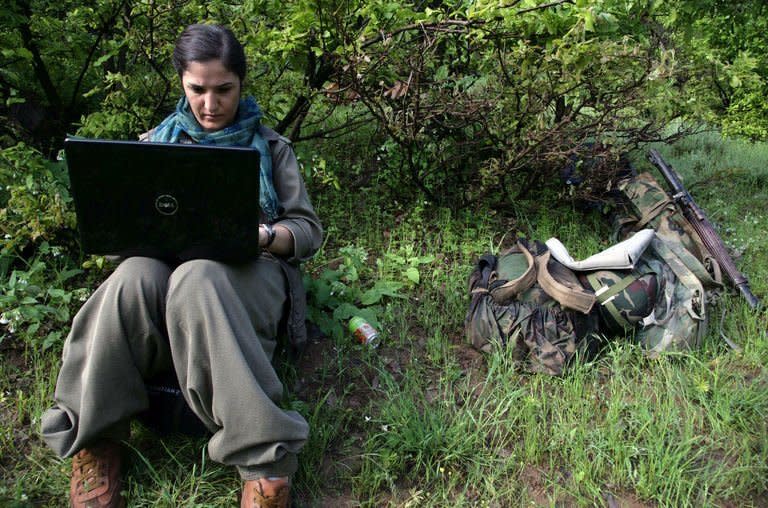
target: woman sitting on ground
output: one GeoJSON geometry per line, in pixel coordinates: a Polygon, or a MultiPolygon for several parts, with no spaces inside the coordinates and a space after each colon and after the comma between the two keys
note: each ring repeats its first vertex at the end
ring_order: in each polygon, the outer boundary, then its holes
{"type": "Polygon", "coordinates": [[[74,507],[112,507],[126,504],[121,492],[121,442],[129,437],[130,419],[148,407],[145,380],[174,370],[188,405],[212,434],[207,449],[212,460],[235,466],[244,482],[240,506],[288,506],[290,478],[297,468],[297,454],[308,438],[308,424],[300,414],[278,407],[284,389],[271,363],[280,321],[286,320],[294,344],[304,338],[304,299],[297,264],[313,255],[321,243],[322,228],[309,200],[289,141],[260,124],[261,112],[253,98],[240,98],[246,67],[243,48],[228,28],[210,25],[191,25],[182,32],[172,56],[184,93],[174,112],[145,137],[154,142],[191,143],[256,147],[261,154],[259,199],[263,211],[259,228],[260,257],[244,263],[230,264],[201,259],[178,263],[144,257],[127,257],[79,310],[65,344],[52,407],[42,417],[42,435],[47,444],[61,457],[73,456],[70,500],[74,507]]]}

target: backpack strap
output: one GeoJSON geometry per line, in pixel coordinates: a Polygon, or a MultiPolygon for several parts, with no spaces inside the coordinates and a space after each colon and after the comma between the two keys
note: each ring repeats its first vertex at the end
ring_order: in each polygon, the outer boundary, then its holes
{"type": "MultiPolygon", "coordinates": [[[[653,240],[651,245],[655,251],[668,265],[672,271],[682,284],[691,291],[693,296],[687,308],[692,317],[703,322],[706,318],[705,307],[705,291],[702,282],[699,278],[698,274],[691,270],[687,264],[683,262],[683,259],[677,256],[676,248],[670,242],[666,242],[657,235],[653,240]]],[[[708,280],[712,280],[707,273],[705,267],[689,254],[690,258],[694,260],[700,267],[697,271],[704,274],[708,280]]]]}
{"type": "Polygon", "coordinates": [[[664,210],[672,203],[671,199],[667,198],[656,203],[649,209],[645,211],[643,215],[638,222],[634,227],[639,230],[644,228],[664,210]]]}
{"type": "Polygon", "coordinates": [[[591,272],[585,275],[589,283],[595,292],[595,296],[598,303],[604,307],[618,325],[625,329],[630,329],[634,327],[619,311],[613,302],[616,295],[617,295],[640,277],[640,274],[633,272],[629,274],[612,286],[602,285],[597,276],[597,272],[591,272]]]}
{"type": "MultiPolygon", "coordinates": [[[[722,284],[711,276],[709,272],[701,262],[692,254],[680,244],[676,242],[670,242],[657,235],[652,244],[656,252],[674,269],[677,264],[681,264],[697,278],[699,283],[705,287],[711,288],[720,287],[722,284]]],[[[682,278],[675,270],[675,274],[682,280],[682,278]]],[[[678,270],[682,273],[686,271],[682,269],[678,270]]]]}
{"type": "MultiPolygon", "coordinates": [[[[553,274],[553,268],[548,265],[551,259],[551,253],[547,251],[535,259],[538,271],[538,282],[544,291],[564,307],[572,309],[588,314],[592,308],[596,300],[595,294],[583,288],[575,277],[565,266],[561,265],[567,272],[558,269],[558,274],[553,274]],[[569,280],[564,275],[569,272],[573,280],[569,280]]],[[[554,259],[552,263],[557,263],[554,259]]]]}

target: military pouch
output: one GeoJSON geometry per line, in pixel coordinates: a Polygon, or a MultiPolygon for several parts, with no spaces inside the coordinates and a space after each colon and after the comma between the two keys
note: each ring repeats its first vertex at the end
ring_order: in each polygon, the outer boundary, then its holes
{"type": "Polygon", "coordinates": [[[601,319],[609,331],[616,333],[622,333],[633,329],[647,316],[652,312],[656,304],[656,299],[658,291],[658,281],[656,272],[644,273],[637,270],[601,270],[584,274],[582,278],[594,291],[601,319]]]}
{"type": "Polygon", "coordinates": [[[513,356],[526,370],[559,376],[577,350],[587,352],[591,347],[591,335],[596,327],[596,319],[583,313],[594,304],[594,295],[580,286],[574,274],[551,257],[544,244],[521,239],[511,248],[496,257],[490,254],[482,255],[469,279],[471,301],[465,321],[466,339],[479,351],[490,352],[495,347],[513,348],[513,356]],[[577,313],[571,309],[581,309],[577,313]]]}
{"type": "Polygon", "coordinates": [[[684,351],[698,346],[706,331],[707,321],[705,285],[709,286],[714,283],[707,275],[702,265],[689,253],[680,246],[658,237],[653,240],[651,252],[648,257],[648,264],[657,266],[663,278],[657,304],[651,314],[645,317],[636,336],[651,357],[666,351],[684,351]],[[705,276],[704,282],[698,277],[705,276]]]}
{"type": "Polygon", "coordinates": [[[518,241],[515,246],[500,254],[497,259],[496,269],[488,290],[497,304],[505,304],[532,287],[536,281],[536,269],[534,257],[523,243],[518,241]]]}

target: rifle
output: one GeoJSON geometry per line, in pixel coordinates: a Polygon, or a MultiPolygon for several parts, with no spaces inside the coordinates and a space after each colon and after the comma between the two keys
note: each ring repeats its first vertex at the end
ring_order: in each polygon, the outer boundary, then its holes
{"type": "Polygon", "coordinates": [[[759,305],[759,301],[751,291],[747,279],[736,267],[725,246],[703,211],[695,202],[683,185],[677,173],[666,163],[656,149],[651,149],[648,156],[649,160],[657,167],[672,190],[672,198],[681,209],[683,214],[697,234],[706,248],[728,277],[745,298],[750,307],[754,309],[759,305]]]}

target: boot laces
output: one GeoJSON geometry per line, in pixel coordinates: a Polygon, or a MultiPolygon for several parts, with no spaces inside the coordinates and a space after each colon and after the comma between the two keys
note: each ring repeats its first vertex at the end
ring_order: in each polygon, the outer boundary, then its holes
{"type": "Polygon", "coordinates": [[[75,466],[78,473],[78,488],[79,494],[87,493],[94,489],[104,485],[106,483],[104,471],[105,465],[97,456],[89,452],[75,458],[75,466]]]}
{"type": "Polygon", "coordinates": [[[273,496],[266,496],[263,487],[260,482],[256,482],[252,492],[253,502],[262,508],[283,508],[288,506],[289,496],[289,486],[287,485],[279,487],[273,496]]]}

